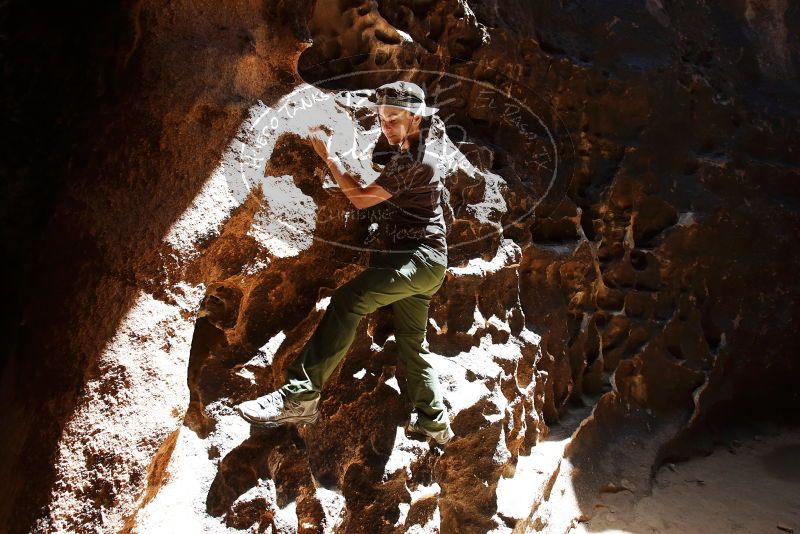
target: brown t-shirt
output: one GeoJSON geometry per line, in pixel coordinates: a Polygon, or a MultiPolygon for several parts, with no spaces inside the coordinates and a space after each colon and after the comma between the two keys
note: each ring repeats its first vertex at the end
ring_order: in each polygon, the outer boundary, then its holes
{"type": "Polygon", "coordinates": [[[399,251],[416,249],[421,245],[433,249],[433,256],[443,264],[447,265],[446,227],[441,202],[443,187],[442,175],[437,165],[436,155],[425,152],[424,140],[392,156],[375,182],[393,195],[380,204],[381,215],[378,219],[378,231],[387,250],[399,251]]]}

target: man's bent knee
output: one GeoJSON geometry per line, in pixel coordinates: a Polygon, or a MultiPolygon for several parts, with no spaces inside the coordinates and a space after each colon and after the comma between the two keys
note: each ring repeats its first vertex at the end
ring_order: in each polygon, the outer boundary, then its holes
{"type": "Polygon", "coordinates": [[[375,310],[378,306],[374,305],[374,301],[370,297],[369,293],[364,291],[360,291],[347,285],[344,285],[335,290],[331,297],[331,301],[329,305],[338,310],[363,316],[375,310]]]}

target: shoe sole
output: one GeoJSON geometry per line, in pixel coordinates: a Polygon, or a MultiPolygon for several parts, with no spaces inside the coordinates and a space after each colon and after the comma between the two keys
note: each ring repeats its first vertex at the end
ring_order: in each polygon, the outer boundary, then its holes
{"type": "Polygon", "coordinates": [[[266,421],[256,420],[251,418],[237,409],[237,413],[244,419],[252,425],[262,427],[271,428],[280,426],[284,424],[291,423],[301,426],[305,426],[316,423],[319,417],[319,411],[316,412],[310,415],[289,417],[275,421],[266,421]]]}
{"type": "Polygon", "coordinates": [[[439,442],[437,439],[423,431],[417,430],[406,425],[406,432],[416,435],[421,436],[432,441],[438,445],[443,446],[450,442],[453,439],[451,438],[443,442],[439,442]]]}

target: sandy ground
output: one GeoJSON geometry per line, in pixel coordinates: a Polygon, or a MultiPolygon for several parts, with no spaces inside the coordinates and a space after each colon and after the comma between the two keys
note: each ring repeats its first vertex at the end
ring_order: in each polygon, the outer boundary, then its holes
{"type": "Polygon", "coordinates": [[[730,440],[728,447],[717,447],[711,455],[665,466],[657,473],[651,495],[636,502],[629,491],[603,494],[589,521],[577,525],[569,532],[638,533],[666,533],[699,534],[741,533],[754,534],[791,532],[800,534],[800,428],[782,426],[760,427],[757,434],[750,431],[730,440]]]}

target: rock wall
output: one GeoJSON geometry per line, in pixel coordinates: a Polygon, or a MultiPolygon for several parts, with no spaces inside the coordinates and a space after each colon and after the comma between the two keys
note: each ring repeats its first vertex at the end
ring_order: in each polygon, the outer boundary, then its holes
{"type": "Polygon", "coordinates": [[[19,279],[3,380],[4,426],[0,520],[8,532],[324,531],[329,532],[563,532],[591,515],[598,492],[626,490],[643,496],[658,465],[708,448],[714,426],[732,418],[788,415],[797,404],[798,370],[790,348],[798,313],[792,238],[798,227],[798,39],[799,10],[785,2],[704,3],[470,2],[441,0],[432,2],[200,3],[139,2],[95,9],[103,28],[96,32],[79,11],[64,13],[41,26],[31,7],[8,5],[9,80],[31,80],[2,98],[15,129],[34,142],[12,146],[4,216],[9,275],[19,279]],[[386,309],[364,320],[351,351],[325,390],[321,421],[311,428],[256,431],[235,416],[231,406],[278,386],[284,367],[313,331],[333,289],[360,271],[369,218],[349,207],[304,138],[316,123],[361,134],[347,163],[368,182],[378,169],[360,157],[376,139],[375,116],[348,93],[401,77],[413,79],[437,97],[447,128],[437,142],[447,156],[447,213],[451,251],[447,280],[432,304],[428,341],[436,354],[456,438],[442,450],[409,438],[401,430],[409,410],[386,309]],[[523,139],[519,120],[493,106],[511,103],[526,110],[535,135],[523,139]],[[34,124],[53,124],[52,138],[34,124]],[[51,97],[55,82],[66,89],[51,97]]]}

